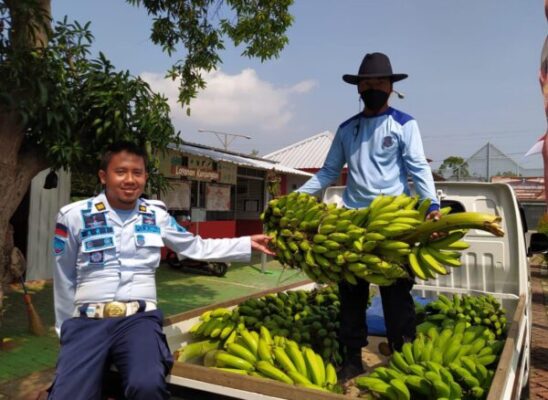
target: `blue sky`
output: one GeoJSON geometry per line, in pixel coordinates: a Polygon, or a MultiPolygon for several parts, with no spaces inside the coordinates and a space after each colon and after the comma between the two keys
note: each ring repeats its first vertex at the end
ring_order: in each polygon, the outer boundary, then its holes
{"type": "Polygon", "coordinates": [[[346,73],[355,73],[365,53],[379,51],[389,55],[394,71],[409,74],[409,78],[396,84],[394,88],[406,94],[403,100],[391,97],[391,105],[414,116],[419,124],[427,157],[433,160],[433,168],[448,156],[468,157],[489,141],[527,168],[542,167],[540,155],[521,158],[547,128],[538,78],[541,48],[548,31],[541,0],[469,0],[451,1],[429,0],[296,0],[290,11],[296,20],[288,32],[289,44],[278,58],[264,63],[239,56],[242,50],[227,44],[219,70],[207,75],[209,86],[191,105],[192,115],[188,118],[175,101],[176,85],[163,79],[165,71],[177,58],[171,59],[149,41],[151,21],[143,8],[135,8],[120,0],[52,0],[53,17],[60,20],[64,15],[81,22],[92,21],[91,29],[95,37],[94,51],[102,50],[118,69],[126,69],[147,79],[156,90],[164,93],[171,99],[173,123],[186,140],[222,147],[215,135],[196,132],[199,128],[249,135],[251,140],[236,138],[229,149],[246,153],[256,149],[262,155],[326,130],[335,132],[339,124],[359,111],[357,88],[343,82],[341,76],[346,73]]]}

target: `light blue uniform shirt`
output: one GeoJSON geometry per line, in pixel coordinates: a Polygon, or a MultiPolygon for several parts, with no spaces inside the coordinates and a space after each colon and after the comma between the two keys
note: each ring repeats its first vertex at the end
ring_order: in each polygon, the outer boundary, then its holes
{"type": "Polygon", "coordinates": [[[434,200],[430,210],[439,208],[439,203],[437,199],[431,169],[425,157],[419,130],[417,123],[412,117],[393,108],[389,108],[385,113],[371,117],[367,117],[360,113],[341,124],[338,129],[323,166],[317,173],[298,189],[298,191],[313,194],[327,187],[337,179],[345,163],[348,168],[348,178],[343,197],[344,205],[349,208],[360,208],[368,206],[373,199],[381,194],[389,195],[410,194],[408,175],[412,177],[416,191],[422,199],[429,198],[434,200]]]}
{"type": "Polygon", "coordinates": [[[176,223],[160,201],[139,199],[134,209],[124,222],[110,206],[105,195],[101,193],[99,196],[70,204],[62,208],[57,217],[53,247],[56,265],[54,272],[54,296],[57,334],[64,320],[71,318],[76,307],[86,303],[139,300],[156,302],[155,272],[160,263],[161,249],[165,244],[182,257],[215,261],[249,261],[251,254],[251,242],[249,236],[229,239],[203,239],[190,233],[176,223]]]}

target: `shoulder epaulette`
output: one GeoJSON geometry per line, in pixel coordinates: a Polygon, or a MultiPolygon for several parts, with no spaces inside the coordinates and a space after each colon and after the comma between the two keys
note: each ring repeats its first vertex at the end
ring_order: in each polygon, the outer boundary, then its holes
{"type": "Polygon", "coordinates": [[[359,113],[344,121],[344,122],[340,124],[339,128],[343,128],[351,122],[355,120],[360,117],[361,113],[359,113]]]}
{"type": "Polygon", "coordinates": [[[167,211],[167,207],[163,201],[155,199],[147,199],[142,201],[148,205],[153,207],[157,207],[165,211],[167,211]]]}

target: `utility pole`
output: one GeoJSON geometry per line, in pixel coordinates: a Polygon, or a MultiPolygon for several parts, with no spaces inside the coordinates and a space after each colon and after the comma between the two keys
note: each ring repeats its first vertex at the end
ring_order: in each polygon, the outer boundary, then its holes
{"type": "Polygon", "coordinates": [[[238,137],[244,138],[247,139],[252,139],[250,136],[239,134],[225,132],[219,131],[202,129],[198,129],[198,132],[203,133],[212,133],[216,135],[219,140],[223,145],[224,150],[228,150],[228,146],[238,137]]]}

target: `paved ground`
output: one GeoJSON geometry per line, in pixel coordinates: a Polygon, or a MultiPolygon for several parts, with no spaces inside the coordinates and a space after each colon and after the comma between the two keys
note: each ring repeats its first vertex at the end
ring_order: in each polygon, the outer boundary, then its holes
{"type": "Polygon", "coordinates": [[[533,314],[532,327],[531,369],[529,383],[530,399],[537,399],[548,400],[548,269],[545,267],[531,267],[532,289],[532,314],[533,314]]]}
{"type": "MultiPolygon", "coordinates": [[[[531,272],[532,281],[533,313],[532,343],[531,356],[531,369],[529,385],[529,398],[533,400],[548,400],[548,268],[532,267],[531,272]]],[[[53,368],[50,367],[24,376],[16,379],[0,381],[0,400],[35,400],[40,390],[47,387],[53,376],[53,368]]],[[[205,394],[186,392],[180,394],[180,399],[206,400],[214,398],[205,394]]],[[[4,355],[0,354],[0,368],[2,368],[4,355]]],[[[20,318],[26,318],[23,313],[20,318]]]]}

